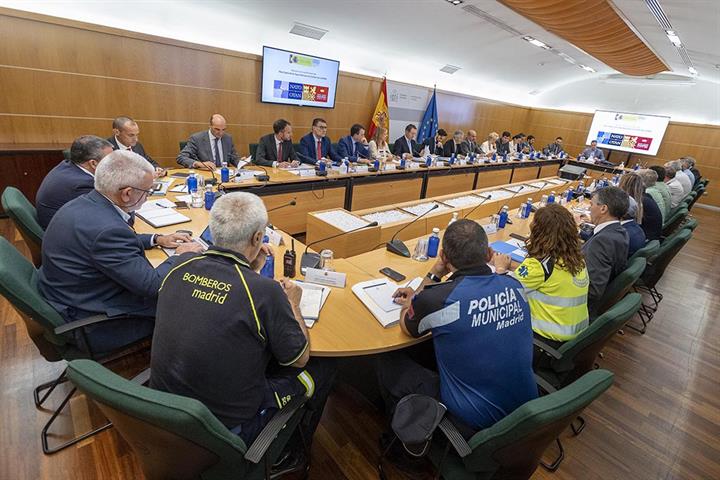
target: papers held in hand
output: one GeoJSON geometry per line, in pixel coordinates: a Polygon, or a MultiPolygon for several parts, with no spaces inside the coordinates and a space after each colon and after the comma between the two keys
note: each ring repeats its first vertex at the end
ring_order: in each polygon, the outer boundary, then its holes
{"type": "Polygon", "coordinates": [[[331,288],[324,286],[304,282],[297,280],[297,285],[301,287],[303,291],[300,307],[303,318],[307,327],[311,328],[318,319],[321,309],[331,292],[331,288]]]}

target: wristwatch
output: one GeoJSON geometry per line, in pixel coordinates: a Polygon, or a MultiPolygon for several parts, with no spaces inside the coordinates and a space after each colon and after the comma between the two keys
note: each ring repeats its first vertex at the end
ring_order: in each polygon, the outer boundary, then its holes
{"type": "Polygon", "coordinates": [[[426,276],[428,279],[434,282],[441,282],[442,280],[442,278],[435,275],[432,272],[428,272],[426,276]]]}

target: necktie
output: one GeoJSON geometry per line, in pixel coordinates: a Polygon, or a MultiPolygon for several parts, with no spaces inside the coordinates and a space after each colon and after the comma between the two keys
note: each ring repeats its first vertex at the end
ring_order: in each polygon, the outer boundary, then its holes
{"type": "Polygon", "coordinates": [[[134,230],[133,225],[134,227],[135,216],[135,212],[131,212],[130,215],[129,219],[127,220],[127,224],[134,230]]]}
{"type": "Polygon", "coordinates": [[[357,156],[357,146],[356,142],[353,142],[353,150],[352,155],[353,157],[357,156]]]}
{"type": "Polygon", "coordinates": [[[277,157],[277,161],[280,162],[282,162],[282,143],[281,141],[278,145],[277,157]]]}
{"type": "Polygon", "coordinates": [[[216,137],[214,140],[215,142],[215,165],[220,167],[221,163],[219,148],[219,143],[220,139],[216,137]]]}
{"type": "Polygon", "coordinates": [[[322,147],[322,143],[320,140],[317,142],[316,153],[317,158],[319,161],[322,157],[322,150],[321,145],[322,147]]]}

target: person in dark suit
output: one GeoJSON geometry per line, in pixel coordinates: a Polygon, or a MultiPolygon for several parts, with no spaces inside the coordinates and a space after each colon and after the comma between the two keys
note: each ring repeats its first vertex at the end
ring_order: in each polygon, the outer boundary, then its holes
{"type": "Polygon", "coordinates": [[[269,134],[260,138],[253,163],[257,165],[266,166],[276,168],[285,168],[296,167],[300,164],[292,143],[292,125],[286,120],[280,119],[273,122],[273,134],[269,134]]]}
{"type": "Polygon", "coordinates": [[[469,156],[470,154],[481,155],[483,154],[479,144],[477,142],[477,134],[475,130],[468,130],[466,134],[465,133],[465,138],[461,145],[461,154],[465,156],[469,156]]]}
{"type": "Polygon", "coordinates": [[[638,206],[636,201],[629,195],[629,207],[627,212],[623,217],[620,223],[626,231],[628,235],[629,244],[628,253],[628,258],[632,257],[637,251],[645,246],[647,242],[647,239],[642,227],[636,222],[637,210],[638,206]]]}
{"type": "Polygon", "coordinates": [[[562,137],[556,137],[555,142],[548,145],[543,150],[544,155],[553,155],[558,156],[564,152],[563,145],[563,141],[562,137]]]}
{"type": "Polygon", "coordinates": [[[460,130],[456,130],[453,135],[453,137],[445,142],[443,150],[443,157],[449,157],[455,153],[456,156],[462,154],[462,150],[461,145],[463,141],[464,136],[464,132],[460,130]]]}
{"type": "Polygon", "coordinates": [[[113,146],[107,141],[92,135],[78,137],[73,143],[70,150],[70,160],[64,160],[51,170],[44,178],[36,195],[36,209],[39,223],[42,228],[46,229],[52,218],[59,209],[68,202],[94,189],[94,173],[101,159],[113,151],[113,146]]]}
{"type": "Polygon", "coordinates": [[[238,165],[239,156],[234,146],[232,137],[226,133],[227,125],[225,118],[219,114],[213,114],[209,119],[210,126],[208,130],[195,133],[191,135],[186,144],[177,157],[177,163],[186,168],[212,170],[221,166],[223,161],[234,166],[238,165]]]}
{"type": "Polygon", "coordinates": [[[511,132],[507,131],[503,131],[501,136],[496,142],[496,154],[500,156],[501,155],[510,155],[510,146],[511,132]]]}
{"type": "Polygon", "coordinates": [[[626,268],[629,246],[629,237],[619,220],[625,215],[629,207],[629,197],[624,191],[616,187],[607,187],[594,191],[590,207],[591,221],[595,226],[592,235],[581,248],[585,258],[590,280],[590,286],[588,296],[588,305],[591,319],[596,316],[600,301],[608,284],[626,268]]]}
{"type": "Polygon", "coordinates": [[[115,119],[112,124],[113,130],[113,135],[107,139],[112,145],[114,150],[127,150],[132,151],[140,155],[153,165],[155,169],[157,178],[166,174],[166,170],[159,166],[157,162],[153,160],[145,150],[143,146],[139,141],[139,135],[140,131],[138,125],[131,117],[121,116],[115,119]]]}
{"type": "Polygon", "coordinates": [[[417,127],[412,124],[408,124],[405,128],[405,134],[395,141],[393,147],[393,155],[400,157],[400,156],[411,159],[413,157],[420,157],[422,150],[415,140],[417,133],[417,127]]]}
{"type": "Polygon", "coordinates": [[[327,122],[321,118],[315,118],[312,123],[312,131],[300,139],[297,155],[301,162],[314,165],[321,160],[339,163],[341,158],[332,146],[330,139],[327,136],[327,122]]]}
{"type": "Polygon", "coordinates": [[[646,192],[645,184],[640,174],[636,172],[629,172],[622,175],[619,186],[624,191],[633,199],[636,206],[634,219],[644,232],[644,236],[648,241],[661,239],[663,222],[662,215],[656,202],[646,192]]]}
{"type": "Polygon", "coordinates": [[[438,129],[438,130],[435,136],[426,138],[421,145],[421,151],[424,151],[426,147],[429,149],[430,153],[439,156],[443,156],[444,152],[444,145],[447,136],[447,132],[443,129],[438,129]]]}
{"type": "Polygon", "coordinates": [[[359,124],[354,124],[351,128],[350,135],[341,138],[338,142],[338,155],[341,159],[348,158],[349,162],[360,163],[370,163],[370,156],[365,137],[365,130],[363,126],[359,124]]]}
{"type": "Polygon", "coordinates": [[[38,272],[38,289],[45,299],[68,322],[97,315],[119,318],[86,328],[85,335],[76,335],[76,341],[79,348],[96,352],[110,351],[146,337],[152,333],[157,293],[162,281],[178,258],[172,255],[155,270],[147,260],[144,251],[157,245],[176,249],[176,254],[202,250],[201,246],[184,233],[165,235],[136,234],[131,226],[133,219],[132,213],[142,205],[152,189],[154,169],[143,157],[128,151],[114,151],[101,161],[95,173],[95,189],[65,204],[52,219],[44,235],[42,247],[42,265],[38,272]]]}

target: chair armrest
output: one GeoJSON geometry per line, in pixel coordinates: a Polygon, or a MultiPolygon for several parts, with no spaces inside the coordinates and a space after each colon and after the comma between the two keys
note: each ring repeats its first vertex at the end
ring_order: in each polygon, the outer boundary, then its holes
{"type": "Polygon", "coordinates": [[[555,359],[562,359],[563,357],[561,353],[541,340],[537,338],[533,337],[533,344],[537,347],[541,349],[549,355],[555,359]]]}
{"type": "Polygon", "coordinates": [[[304,396],[297,396],[275,414],[268,424],[262,430],[258,436],[248,449],[244,457],[247,460],[256,464],[262,460],[270,446],[281,431],[296,412],[304,405],[307,400],[304,396]]]}
{"type": "Polygon", "coordinates": [[[149,382],[151,373],[151,368],[147,368],[141,372],[131,379],[132,382],[137,383],[141,385],[145,385],[149,382]]]}
{"type": "Polygon", "coordinates": [[[450,443],[454,448],[459,456],[463,458],[473,452],[470,446],[451,421],[447,417],[443,417],[438,427],[445,435],[450,443]]]}
{"type": "Polygon", "coordinates": [[[534,372],[534,376],[536,384],[546,392],[549,393],[553,393],[557,391],[557,388],[556,388],[546,380],[534,372]]]}
{"type": "Polygon", "coordinates": [[[82,319],[73,321],[57,327],[53,330],[55,334],[60,335],[88,326],[110,320],[115,320],[125,318],[124,316],[109,317],[106,315],[96,315],[88,317],[82,319]]]}

